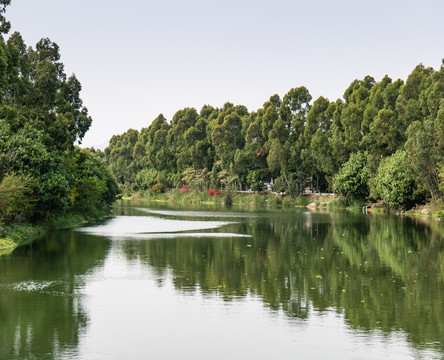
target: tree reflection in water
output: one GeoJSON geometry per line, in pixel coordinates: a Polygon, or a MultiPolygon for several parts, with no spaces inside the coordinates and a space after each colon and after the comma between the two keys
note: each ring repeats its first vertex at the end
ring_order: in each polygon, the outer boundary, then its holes
{"type": "Polygon", "coordinates": [[[46,238],[29,246],[16,249],[11,255],[0,258],[0,359],[50,359],[61,358],[61,353],[72,353],[73,358],[82,335],[87,327],[88,319],[83,306],[83,300],[77,289],[81,286],[82,276],[103,262],[109,249],[109,241],[98,241],[91,236],[81,234],[71,231],[64,231],[51,234],[46,238]]]}
{"type": "Polygon", "coordinates": [[[444,243],[441,229],[434,229],[410,219],[385,216],[366,216],[350,213],[333,213],[284,212],[265,214],[246,218],[238,217],[237,222],[223,228],[224,232],[250,234],[251,238],[203,238],[183,237],[168,239],[119,243],[129,259],[138,259],[162,274],[171,268],[175,287],[183,291],[200,291],[207,294],[219,294],[227,300],[252,293],[259,295],[271,309],[282,309],[288,316],[307,319],[311,308],[319,312],[330,311],[341,312],[351,327],[363,331],[380,330],[388,336],[394,331],[400,330],[406,333],[411,343],[418,347],[436,344],[444,354],[444,243]]]}

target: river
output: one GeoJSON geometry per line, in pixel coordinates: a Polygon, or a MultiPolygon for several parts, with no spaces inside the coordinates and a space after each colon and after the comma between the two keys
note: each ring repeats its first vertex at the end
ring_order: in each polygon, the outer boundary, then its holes
{"type": "Polygon", "coordinates": [[[401,217],[345,212],[310,212],[306,210],[250,210],[203,207],[193,208],[122,200],[115,206],[117,216],[102,223],[81,228],[54,232],[28,246],[18,248],[11,254],[0,257],[0,359],[290,359],[444,359],[444,242],[442,225],[401,217]]]}

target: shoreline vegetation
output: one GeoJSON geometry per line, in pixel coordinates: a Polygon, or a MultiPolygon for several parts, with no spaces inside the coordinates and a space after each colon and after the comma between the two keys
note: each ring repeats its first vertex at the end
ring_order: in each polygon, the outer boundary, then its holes
{"type": "MultiPolygon", "coordinates": [[[[275,93],[257,110],[251,111],[245,106],[227,102],[221,107],[205,105],[199,110],[193,107],[180,108],[169,120],[161,114],[142,130],[130,129],[111,138],[103,156],[123,192],[128,194],[153,191],[161,193],[169,189],[180,189],[184,187],[205,191],[212,189],[225,189],[233,194],[246,189],[255,192],[251,197],[231,199],[239,203],[267,203],[285,206],[306,206],[303,194],[307,192],[341,194],[347,207],[359,204],[375,204],[376,209],[385,208],[404,213],[422,214],[428,211],[440,218],[444,212],[444,61],[438,70],[418,64],[406,79],[392,79],[387,75],[378,82],[370,75],[354,80],[339,99],[332,101],[324,97],[313,99],[307,88],[302,86],[291,89],[283,97],[275,93]],[[291,194],[291,197],[276,197],[264,198],[258,195],[268,190],[278,193],[291,194]]],[[[197,194],[188,200],[195,203],[202,196],[197,194]]],[[[180,195],[170,194],[173,200],[180,195]]]]}
{"type": "MultiPolygon", "coordinates": [[[[227,191],[220,192],[202,191],[187,189],[186,191],[180,190],[171,190],[164,192],[148,191],[138,192],[122,197],[122,200],[140,200],[154,202],[162,202],[174,204],[196,205],[241,206],[245,208],[272,208],[277,209],[306,208],[310,210],[334,210],[363,211],[363,206],[369,206],[371,214],[394,214],[432,219],[442,223],[443,213],[441,207],[430,204],[417,206],[407,211],[401,211],[388,207],[382,203],[366,203],[359,200],[349,204],[343,196],[331,193],[306,193],[295,196],[287,195],[282,193],[266,192],[261,193],[244,191],[243,192],[227,191]]],[[[100,211],[91,216],[76,214],[54,217],[47,221],[41,221],[36,223],[28,222],[20,222],[15,224],[0,226],[0,256],[10,254],[17,247],[30,244],[43,236],[50,231],[72,228],[95,222],[113,216],[111,211],[100,211]]]]}
{"type": "Polygon", "coordinates": [[[444,218],[444,61],[438,70],[418,64],[405,81],[386,76],[378,82],[371,76],[354,80],[345,91],[342,98],[332,101],[321,96],[315,101],[305,86],[294,87],[282,97],[275,93],[257,111],[249,111],[246,106],[227,102],[221,107],[204,105],[199,112],[193,107],[181,108],[169,121],[161,114],[141,131],[131,129],[120,135],[113,135],[104,151],[78,147],[93,122],[80,96],[82,85],[75,75],[65,74],[59,46],[48,38],[42,38],[34,47],[28,46],[19,32],[8,35],[11,26],[2,14],[10,1],[5,1],[0,13],[0,249],[10,249],[37,238],[49,230],[62,228],[64,222],[73,224],[106,211],[123,192],[159,201],[254,206],[333,208],[360,208],[370,203],[373,212],[395,210],[402,214],[423,215],[430,213],[435,218],[444,218]],[[304,193],[306,189],[318,193],[336,193],[342,196],[310,198],[304,193]],[[275,195],[264,193],[268,189],[273,190],[275,195]],[[251,188],[252,193],[240,192],[251,188]],[[173,188],[182,190],[164,192],[173,188]],[[213,189],[227,189],[222,192],[213,189]]]}
{"type": "Polygon", "coordinates": [[[73,214],[55,217],[54,217],[47,221],[31,222],[21,222],[14,224],[0,226],[0,256],[10,254],[16,247],[27,245],[46,235],[50,231],[60,230],[72,228],[96,222],[106,218],[112,216],[112,212],[108,210],[106,211],[102,210],[95,213],[94,215],[86,216],[78,214],[73,214]]]}
{"type": "Polygon", "coordinates": [[[331,193],[306,193],[294,196],[281,193],[267,192],[258,193],[245,191],[241,192],[229,191],[220,192],[217,196],[211,191],[186,190],[186,191],[180,190],[171,190],[164,192],[148,191],[138,192],[122,197],[123,200],[139,200],[177,204],[232,206],[257,207],[282,208],[290,209],[293,208],[306,208],[312,210],[338,210],[361,211],[367,205],[369,213],[380,214],[393,214],[420,217],[426,217],[441,222],[444,216],[441,206],[432,204],[418,205],[407,211],[402,211],[392,208],[381,202],[377,203],[373,203],[361,201],[356,201],[349,203],[344,196],[331,193]]]}
{"type": "Polygon", "coordinates": [[[10,1],[0,1],[0,253],[10,252],[17,246],[29,243],[51,230],[80,225],[87,220],[103,217],[116,199],[120,190],[101,153],[93,149],[86,149],[78,147],[93,122],[81,97],[82,86],[75,74],[65,74],[59,46],[48,38],[42,38],[33,46],[28,46],[19,32],[8,34],[11,26],[3,15],[10,1]]]}

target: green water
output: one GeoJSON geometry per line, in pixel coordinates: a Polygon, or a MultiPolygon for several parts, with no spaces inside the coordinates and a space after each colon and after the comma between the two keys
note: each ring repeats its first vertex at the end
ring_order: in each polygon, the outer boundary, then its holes
{"type": "Polygon", "coordinates": [[[444,359],[444,231],[441,226],[405,218],[356,213],[313,213],[306,211],[278,211],[200,208],[188,209],[121,201],[116,208],[117,217],[95,226],[53,233],[28,247],[17,248],[12,254],[0,257],[0,359],[352,359],[444,359]]]}

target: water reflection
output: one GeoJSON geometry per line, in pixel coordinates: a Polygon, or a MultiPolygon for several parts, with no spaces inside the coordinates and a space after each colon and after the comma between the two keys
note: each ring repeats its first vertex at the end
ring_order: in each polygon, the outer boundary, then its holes
{"type": "Polygon", "coordinates": [[[214,221],[190,221],[180,220],[162,219],[154,217],[144,216],[133,216],[129,217],[125,216],[117,216],[104,224],[76,229],[78,231],[82,231],[89,234],[111,237],[135,237],[139,236],[143,237],[145,234],[166,233],[174,233],[194,231],[213,229],[229,224],[228,222],[214,221]]]}
{"type": "MultiPolygon", "coordinates": [[[[283,310],[289,317],[307,319],[312,308],[320,312],[336,312],[344,315],[345,321],[355,330],[370,332],[377,330],[389,336],[395,331],[405,332],[410,343],[419,348],[430,347],[438,349],[444,354],[444,283],[444,243],[440,232],[408,219],[345,213],[328,214],[302,212],[298,214],[282,212],[243,217],[241,213],[235,215],[237,221],[224,226],[220,231],[247,234],[252,238],[226,238],[222,240],[211,238],[175,238],[159,240],[120,242],[116,245],[132,260],[136,259],[161,273],[168,269],[172,270],[174,287],[183,291],[200,291],[207,294],[218,294],[227,300],[252,293],[260,296],[270,309],[283,310]]],[[[180,217],[180,211],[149,211],[153,214],[180,217]]],[[[208,213],[208,217],[218,217],[213,213],[208,213]]],[[[183,212],[184,218],[191,215],[187,212],[183,212]]]]}
{"type": "Polygon", "coordinates": [[[383,354],[401,358],[438,358],[444,356],[444,253],[443,228],[407,219],[348,213],[313,213],[305,211],[259,211],[248,213],[237,209],[231,210],[155,207],[121,202],[117,208],[121,215],[100,225],[74,231],[58,232],[28,247],[20,248],[0,260],[0,359],[26,359],[123,358],[145,358],[146,342],[151,339],[151,354],[171,358],[162,353],[173,342],[189,349],[205,349],[211,358],[243,357],[254,353],[256,358],[271,358],[278,347],[284,357],[300,356],[313,359],[313,348],[323,345],[322,358],[371,358],[383,354]],[[265,320],[263,306],[277,321],[265,320]],[[257,343],[267,341],[274,346],[257,348],[257,343]],[[190,323],[198,323],[190,333],[190,323]],[[353,350],[365,349],[356,356],[353,350]],[[98,355],[97,348],[107,350],[98,355]],[[220,346],[221,338],[228,340],[220,346]],[[236,353],[241,346],[245,351],[236,353]]]}
{"type": "Polygon", "coordinates": [[[30,246],[16,249],[13,254],[0,258],[0,359],[58,359],[62,353],[74,355],[77,351],[78,342],[88,323],[88,318],[83,306],[83,300],[77,289],[83,285],[76,281],[76,276],[86,273],[103,262],[109,247],[107,241],[91,241],[91,237],[79,237],[76,233],[64,231],[52,234],[45,239],[30,246]]]}

